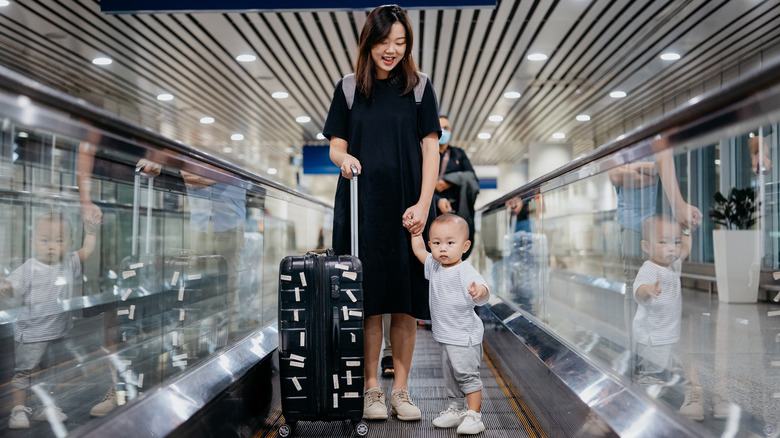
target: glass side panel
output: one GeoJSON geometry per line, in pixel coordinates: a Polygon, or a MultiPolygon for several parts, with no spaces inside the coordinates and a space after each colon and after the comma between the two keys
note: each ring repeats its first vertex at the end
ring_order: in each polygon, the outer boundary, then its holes
{"type": "Polygon", "coordinates": [[[119,412],[133,400],[184,373],[238,339],[276,321],[278,269],[282,257],[330,245],[330,209],[321,204],[246,180],[178,153],[106,133],[64,117],[51,115],[56,123],[22,125],[0,113],[0,263],[0,403],[4,416],[20,405],[32,409],[0,424],[2,430],[39,415],[46,404],[60,408],[67,418],[64,422],[31,422],[30,436],[56,436],[103,416],[119,412]]]}
{"type": "MultiPolygon", "coordinates": [[[[733,127],[711,126],[681,141],[663,135],[619,151],[542,186],[536,197],[516,198],[482,213],[475,264],[491,275],[493,292],[542,324],[593,361],[621,376],[624,381],[679,415],[682,420],[696,422],[707,435],[718,436],[738,431],[746,436],[775,436],[780,420],[780,382],[776,368],[780,362],[778,284],[772,273],[780,269],[778,191],[778,114],[768,114],[769,123],[733,127]],[[518,215],[516,205],[520,201],[530,209],[518,215]],[[718,214],[718,200],[731,203],[718,214]]],[[[541,360],[555,362],[543,349],[539,351],[541,360]]]]}

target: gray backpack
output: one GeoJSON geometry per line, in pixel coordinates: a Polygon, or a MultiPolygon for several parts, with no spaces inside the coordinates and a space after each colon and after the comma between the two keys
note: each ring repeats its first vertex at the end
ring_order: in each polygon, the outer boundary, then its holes
{"type": "MultiPolygon", "coordinates": [[[[356,84],[354,72],[343,77],[342,83],[342,87],[346,100],[347,106],[350,111],[354,101],[354,99],[356,88],[356,84]]],[[[418,71],[418,73],[420,80],[413,90],[416,103],[419,105],[421,103],[428,78],[427,74],[418,71]]]]}

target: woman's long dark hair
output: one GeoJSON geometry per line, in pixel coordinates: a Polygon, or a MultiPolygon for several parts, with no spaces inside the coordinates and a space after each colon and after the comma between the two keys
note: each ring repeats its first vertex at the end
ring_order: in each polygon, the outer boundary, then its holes
{"type": "Polygon", "coordinates": [[[411,92],[420,80],[412,55],[413,35],[411,24],[406,12],[399,5],[384,5],[373,9],[369,14],[360,35],[358,49],[358,54],[355,74],[357,90],[366,97],[370,97],[376,78],[375,66],[371,56],[372,48],[387,38],[394,23],[398,22],[403,25],[406,35],[406,49],[402,59],[399,63],[389,74],[389,78],[392,84],[396,85],[403,89],[402,95],[411,92]]]}

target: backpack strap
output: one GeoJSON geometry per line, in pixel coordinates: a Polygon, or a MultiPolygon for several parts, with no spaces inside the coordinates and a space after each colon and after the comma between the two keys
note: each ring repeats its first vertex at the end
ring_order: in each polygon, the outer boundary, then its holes
{"type": "MultiPolygon", "coordinates": [[[[344,76],[342,80],[342,88],[346,101],[347,107],[351,110],[354,100],[356,89],[355,73],[351,73],[344,76]]],[[[413,90],[416,104],[421,104],[426,84],[428,80],[428,75],[418,71],[419,81],[413,90]]]]}
{"type": "Polygon", "coordinates": [[[352,110],[351,109],[354,101],[356,87],[355,76],[353,72],[344,76],[342,80],[342,88],[346,101],[348,109],[352,110]]]}
{"type": "Polygon", "coordinates": [[[414,88],[414,95],[416,103],[419,105],[422,101],[423,96],[425,89],[426,84],[428,80],[428,75],[422,72],[417,72],[420,79],[418,83],[414,88]]]}

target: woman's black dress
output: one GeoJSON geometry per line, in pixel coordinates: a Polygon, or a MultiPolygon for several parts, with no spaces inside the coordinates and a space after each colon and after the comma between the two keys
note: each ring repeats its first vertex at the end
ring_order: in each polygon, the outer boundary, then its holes
{"type": "MultiPolygon", "coordinates": [[[[402,226],[402,216],[406,209],[417,203],[420,196],[422,176],[422,157],[421,140],[428,134],[441,131],[436,97],[431,83],[427,82],[421,104],[416,104],[413,91],[401,96],[402,90],[385,79],[377,83],[370,99],[356,91],[352,109],[347,108],[341,82],[337,84],[323,132],[326,137],[336,136],[348,142],[348,153],[360,161],[362,169],[359,179],[358,201],[359,223],[359,256],[363,266],[364,307],[365,315],[370,316],[386,313],[406,313],[420,319],[431,319],[428,304],[428,283],[424,277],[423,264],[419,262],[412,251],[409,232],[402,226]]],[[[333,244],[336,254],[350,254],[350,244],[349,180],[339,176],[334,206],[333,244]]],[[[428,216],[429,223],[436,216],[432,206],[428,216]]],[[[427,241],[427,225],[424,237],[427,241]]]]}

